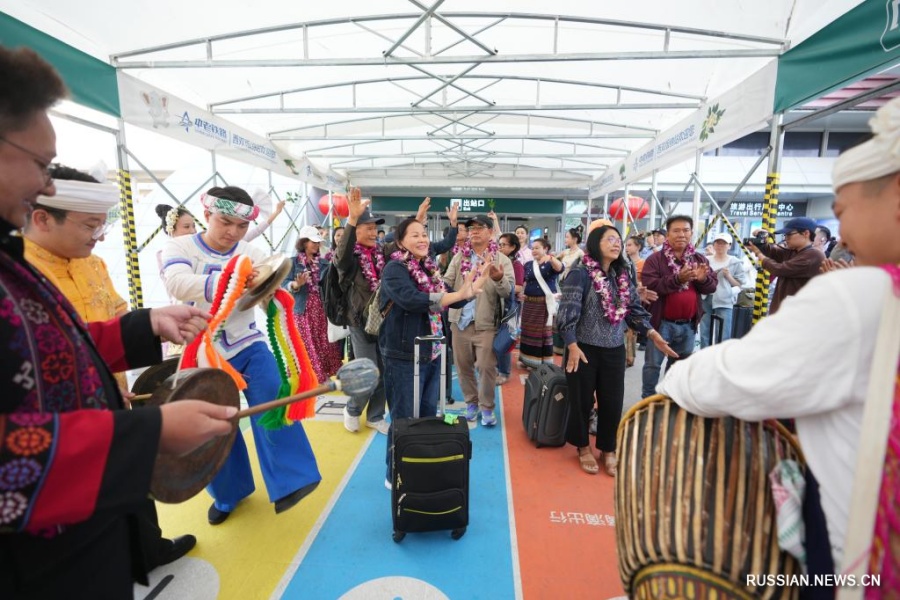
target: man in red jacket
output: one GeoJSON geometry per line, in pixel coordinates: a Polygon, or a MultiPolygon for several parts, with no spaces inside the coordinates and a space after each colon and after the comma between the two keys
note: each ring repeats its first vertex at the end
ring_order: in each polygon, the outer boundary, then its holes
{"type": "Polygon", "coordinates": [[[140,547],[136,538],[134,513],[145,504],[157,453],[187,453],[216,436],[230,433],[235,409],[194,400],[179,401],[162,407],[126,410],[112,373],[161,361],[160,337],[183,344],[205,328],[208,316],[188,305],[133,311],[115,320],[85,325],[59,291],[25,261],[21,229],[39,194],[53,196],[56,190],[47,170],[56,153],[55,133],[46,111],[65,95],[65,86],[55,71],[33,51],[0,48],[0,351],[0,540],[0,598],[131,598],[135,579],[146,584],[140,547]]]}
{"type": "MultiPolygon", "coordinates": [[[[694,223],[691,217],[676,214],[666,221],[666,239],[659,251],[653,253],[645,261],[642,273],[642,285],[657,294],[658,298],[650,304],[651,324],[679,355],[679,359],[685,358],[693,352],[697,327],[702,315],[701,295],[714,293],[718,284],[716,274],[711,271],[707,258],[696,251],[690,242],[694,223]]],[[[645,398],[655,393],[664,354],[653,345],[649,343],[646,348],[645,361],[642,373],[642,394],[645,398]]]]}

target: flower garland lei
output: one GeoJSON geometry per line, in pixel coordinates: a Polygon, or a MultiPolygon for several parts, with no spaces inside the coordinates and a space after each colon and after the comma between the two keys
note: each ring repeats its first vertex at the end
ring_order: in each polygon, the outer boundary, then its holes
{"type": "Polygon", "coordinates": [[[607,320],[614,325],[625,319],[629,312],[630,290],[630,280],[627,271],[620,273],[617,279],[617,301],[612,298],[611,289],[611,284],[599,263],[586,254],[582,259],[582,263],[585,267],[592,281],[594,289],[600,297],[601,305],[607,320]]]}
{"type": "Polygon", "coordinates": [[[374,293],[378,286],[379,282],[379,277],[384,267],[385,263],[383,253],[376,247],[374,250],[374,262],[370,257],[370,249],[357,242],[354,247],[354,254],[357,255],[363,273],[369,285],[370,291],[374,293]]]}
{"type": "MultiPolygon", "coordinates": [[[[681,269],[676,262],[676,258],[673,250],[668,241],[665,241],[662,247],[663,254],[673,275],[677,278],[681,269]]],[[[695,257],[696,251],[693,245],[688,243],[683,254],[683,261],[686,266],[691,269],[695,268],[697,264],[695,257]]],[[[680,290],[686,290],[690,287],[689,283],[680,284],[680,290]]]]}
{"type": "Polygon", "coordinates": [[[305,252],[303,252],[298,254],[298,259],[301,265],[303,265],[310,274],[309,284],[313,290],[317,289],[320,274],[319,261],[319,253],[315,253],[311,261],[305,252]]]}
{"type": "MultiPolygon", "coordinates": [[[[427,293],[438,293],[446,291],[446,287],[441,277],[440,272],[435,262],[429,255],[422,261],[416,260],[408,250],[397,250],[390,255],[392,259],[404,263],[419,291],[427,293]]],[[[438,311],[429,311],[429,324],[432,335],[443,335],[442,312],[438,311]]],[[[432,346],[432,355],[430,359],[434,360],[440,356],[442,345],[436,341],[432,346]]]]}
{"type": "MultiPolygon", "coordinates": [[[[474,250],[469,239],[467,239],[462,249],[462,255],[460,267],[460,273],[463,278],[467,277],[468,272],[472,270],[472,257],[474,254],[474,250]]],[[[495,240],[491,239],[488,243],[486,251],[481,254],[481,259],[486,260],[489,256],[492,261],[496,259],[499,247],[495,240]]],[[[476,271],[476,280],[480,275],[480,266],[476,271]]]]}
{"type": "Polygon", "coordinates": [[[404,263],[412,278],[420,291],[430,294],[444,292],[446,288],[435,261],[429,256],[425,257],[424,261],[416,260],[408,250],[397,250],[391,254],[391,258],[404,263]]]}

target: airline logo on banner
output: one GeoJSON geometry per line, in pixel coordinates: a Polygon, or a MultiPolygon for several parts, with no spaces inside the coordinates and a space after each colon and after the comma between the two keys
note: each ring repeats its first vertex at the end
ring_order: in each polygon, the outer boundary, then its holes
{"type": "Polygon", "coordinates": [[[650,175],[655,171],[670,167],[692,157],[696,152],[722,145],[760,128],[771,118],[778,61],[773,60],[746,80],[700,108],[674,126],[659,134],[655,139],[629,154],[622,162],[613,165],[590,185],[589,198],[594,198],[623,189],[625,185],[638,181],[650,175]]]}
{"type": "Polygon", "coordinates": [[[885,28],[881,38],[881,45],[885,52],[889,52],[900,47],[900,0],[886,0],[886,19],[885,28]]]}
{"type": "Polygon", "coordinates": [[[344,184],[341,177],[333,171],[323,172],[317,168],[306,158],[294,160],[284,155],[266,139],[187,102],[171,94],[126,74],[118,73],[118,82],[122,117],[127,123],[151,130],[194,146],[216,151],[220,155],[264,168],[283,175],[296,177],[324,189],[343,190],[344,184]]]}

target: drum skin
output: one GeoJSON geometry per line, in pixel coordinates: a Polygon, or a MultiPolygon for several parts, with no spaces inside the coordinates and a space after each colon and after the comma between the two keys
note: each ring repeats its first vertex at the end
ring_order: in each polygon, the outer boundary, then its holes
{"type": "MultiPolygon", "coordinates": [[[[215,438],[190,453],[179,456],[167,454],[158,454],[151,481],[151,494],[156,500],[166,503],[180,503],[199,493],[214,477],[225,461],[233,445],[237,430],[236,425],[229,435],[215,438]]],[[[135,382],[134,391],[153,394],[145,404],[149,406],[157,406],[185,399],[198,399],[221,405],[239,408],[240,398],[237,386],[228,374],[219,369],[200,368],[180,370],[177,374],[177,383],[173,389],[176,374],[169,375],[152,390],[145,389],[160,378],[150,374],[139,389],[140,379],[135,382]]]]}
{"type": "Polygon", "coordinates": [[[797,599],[799,587],[747,587],[747,575],[801,575],[798,560],[778,548],[775,503],[769,485],[769,474],[780,459],[792,459],[803,465],[802,454],[791,435],[777,423],[748,422],[732,418],[702,418],[687,412],[665,396],[651,396],[630,409],[619,426],[617,443],[616,524],[619,571],[626,592],[630,598],[663,599],[687,598],[746,599],[797,599]]]}

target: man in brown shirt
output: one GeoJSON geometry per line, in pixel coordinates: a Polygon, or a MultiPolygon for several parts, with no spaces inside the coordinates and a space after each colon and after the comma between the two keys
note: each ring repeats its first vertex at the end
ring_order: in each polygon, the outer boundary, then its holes
{"type": "Polygon", "coordinates": [[[758,246],[750,243],[749,248],[760,259],[762,267],[777,279],[769,314],[774,314],[778,309],[785,298],[796,293],[814,276],[819,274],[825,255],[819,250],[813,247],[812,242],[817,225],[814,220],[806,217],[797,217],[787,221],[783,227],[773,233],[783,235],[784,247],[767,243],[758,246]]]}

